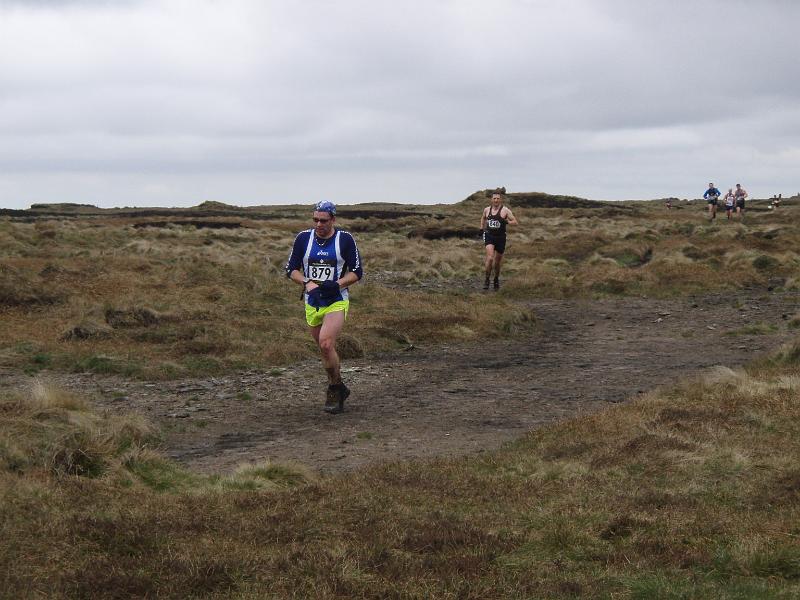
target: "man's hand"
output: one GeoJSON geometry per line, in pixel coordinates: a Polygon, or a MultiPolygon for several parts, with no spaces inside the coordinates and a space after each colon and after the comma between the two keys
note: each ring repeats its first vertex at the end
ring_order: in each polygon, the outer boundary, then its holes
{"type": "Polygon", "coordinates": [[[319,287],[320,293],[321,298],[325,300],[331,300],[335,298],[339,295],[340,291],[340,284],[336,281],[332,281],[326,280],[321,283],[319,287]]]}
{"type": "Polygon", "coordinates": [[[309,305],[318,309],[326,306],[322,298],[322,288],[318,286],[308,292],[307,302],[309,305]]]}

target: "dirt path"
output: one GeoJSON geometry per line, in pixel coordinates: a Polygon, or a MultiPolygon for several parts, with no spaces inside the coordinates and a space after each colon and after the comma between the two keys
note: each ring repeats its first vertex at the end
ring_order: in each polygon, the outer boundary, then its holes
{"type": "MultiPolygon", "coordinates": [[[[152,383],[86,374],[49,376],[55,383],[93,395],[101,405],[113,410],[139,410],[166,430],[166,453],[197,471],[217,472],[230,470],[243,463],[265,459],[302,463],[326,474],[351,469],[372,462],[480,452],[492,449],[540,425],[583,411],[594,411],[716,364],[737,366],[793,337],[785,322],[799,307],[797,293],[741,292],[733,295],[700,297],[666,301],[625,298],[601,301],[545,300],[531,302],[539,323],[535,332],[522,338],[413,350],[388,357],[346,361],[344,377],[353,391],[344,414],[334,416],[323,413],[323,376],[318,361],[308,361],[277,373],[243,373],[219,378],[152,383]],[[765,333],[748,333],[742,328],[758,324],[765,333]]],[[[7,375],[4,385],[23,385],[23,377],[7,375]]]]}

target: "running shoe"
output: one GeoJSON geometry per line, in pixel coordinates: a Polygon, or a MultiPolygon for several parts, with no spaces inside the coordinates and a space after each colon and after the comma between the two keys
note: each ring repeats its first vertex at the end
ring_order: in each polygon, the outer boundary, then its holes
{"type": "Polygon", "coordinates": [[[497,290],[500,288],[500,283],[498,278],[495,278],[493,284],[494,289],[497,290]]]}
{"type": "Polygon", "coordinates": [[[344,402],[350,394],[349,388],[342,382],[338,384],[329,385],[326,394],[326,401],[324,407],[325,412],[332,414],[337,414],[343,412],[344,408],[344,402]]]}
{"type": "Polygon", "coordinates": [[[483,288],[484,290],[488,290],[490,287],[490,280],[488,276],[485,280],[483,288]]]}
{"type": "Polygon", "coordinates": [[[338,406],[338,400],[337,387],[334,385],[328,385],[326,392],[326,398],[324,406],[324,411],[329,412],[338,406]]]}

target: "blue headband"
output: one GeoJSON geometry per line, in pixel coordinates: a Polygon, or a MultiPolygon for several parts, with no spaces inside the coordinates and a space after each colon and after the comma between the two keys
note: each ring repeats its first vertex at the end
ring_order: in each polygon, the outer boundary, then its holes
{"type": "Polygon", "coordinates": [[[319,201],[315,206],[315,212],[328,212],[331,216],[335,216],[337,208],[335,204],[329,201],[319,201]]]}

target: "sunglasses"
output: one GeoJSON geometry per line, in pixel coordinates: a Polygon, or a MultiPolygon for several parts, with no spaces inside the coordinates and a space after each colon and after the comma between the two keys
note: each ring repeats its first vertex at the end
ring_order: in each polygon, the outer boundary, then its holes
{"type": "Polygon", "coordinates": [[[329,218],[327,219],[313,218],[313,222],[315,223],[319,223],[324,224],[329,222],[332,220],[329,218]]]}

